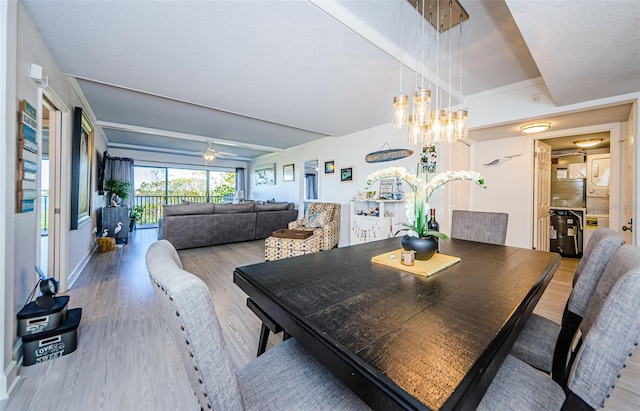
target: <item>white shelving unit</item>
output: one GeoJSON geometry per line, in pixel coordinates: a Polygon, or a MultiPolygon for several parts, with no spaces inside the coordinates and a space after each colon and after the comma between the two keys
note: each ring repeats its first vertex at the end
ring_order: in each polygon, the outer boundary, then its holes
{"type": "Polygon", "coordinates": [[[357,199],[352,199],[350,203],[350,244],[353,245],[376,241],[392,237],[399,228],[396,224],[399,222],[398,217],[404,208],[402,204],[404,200],[389,200],[369,199],[365,200],[357,199]],[[372,211],[377,209],[377,213],[372,211]]]}

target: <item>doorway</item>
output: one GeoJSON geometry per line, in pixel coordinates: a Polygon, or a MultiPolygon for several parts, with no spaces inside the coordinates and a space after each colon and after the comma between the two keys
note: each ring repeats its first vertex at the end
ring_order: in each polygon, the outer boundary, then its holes
{"type": "Polygon", "coordinates": [[[40,249],[37,257],[39,266],[46,275],[57,279],[60,283],[60,290],[64,291],[67,287],[66,273],[62,265],[66,260],[66,249],[63,245],[66,240],[61,229],[60,212],[60,203],[62,186],[61,163],[60,155],[61,151],[61,137],[63,133],[63,114],[47,95],[46,90],[41,103],[42,121],[40,152],[40,172],[38,188],[39,202],[39,217],[37,234],[39,238],[40,249]]]}
{"type": "MultiPolygon", "coordinates": [[[[634,164],[626,164],[623,153],[631,147],[621,145],[621,130],[620,123],[612,123],[546,134],[535,139],[552,146],[552,166],[550,172],[550,212],[551,218],[549,235],[550,251],[569,257],[580,257],[591,235],[597,228],[606,227],[619,231],[624,211],[619,202],[610,200],[623,197],[632,198],[633,193],[627,193],[627,189],[623,183],[625,170],[634,164]],[[587,184],[592,182],[590,176],[602,177],[607,172],[606,183],[600,178],[595,190],[587,184]],[[575,143],[588,140],[593,144],[588,147],[580,147],[575,143]],[[603,157],[610,166],[605,171],[600,163],[603,157]],[[599,165],[588,167],[589,163],[599,165]]],[[[533,221],[533,240],[546,236],[533,221]]]]}
{"type": "Polygon", "coordinates": [[[318,186],[318,167],[319,161],[317,160],[304,161],[304,201],[316,201],[319,199],[318,186]]]}

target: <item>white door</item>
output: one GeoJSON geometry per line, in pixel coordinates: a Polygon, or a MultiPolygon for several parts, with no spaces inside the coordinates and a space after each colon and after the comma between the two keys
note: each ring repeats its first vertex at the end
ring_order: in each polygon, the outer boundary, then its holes
{"type": "Polygon", "coordinates": [[[534,153],[535,157],[534,164],[534,228],[533,243],[535,249],[543,251],[549,251],[550,247],[550,213],[549,215],[550,208],[551,188],[550,184],[551,180],[551,146],[540,141],[536,140],[534,143],[534,153]]]}
{"type": "MultiPolygon", "coordinates": [[[[451,224],[450,223],[450,217],[453,210],[469,210],[469,197],[471,184],[467,181],[455,181],[444,186],[445,194],[445,199],[442,212],[439,219],[440,223],[440,231],[446,233],[450,233],[451,224]]],[[[444,170],[468,170],[470,166],[469,146],[459,141],[452,144],[442,145],[449,149],[448,153],[444,152],[442,158],[447,158],[449,159],[444,170]]]]}
{"type": "Polygon", "coordinates": [[[611,227],[615,230],[621,232],[624,236],[627,244],[633,244],[632,232],[633,204],[633,184],[634,180],[633,169],[633,114],[631,114],[627,123],[627,127],[620,146],[622,164],[621,165],[622,182],[621,187],[621,202],[623,208],[619,227],[611,227]]]}

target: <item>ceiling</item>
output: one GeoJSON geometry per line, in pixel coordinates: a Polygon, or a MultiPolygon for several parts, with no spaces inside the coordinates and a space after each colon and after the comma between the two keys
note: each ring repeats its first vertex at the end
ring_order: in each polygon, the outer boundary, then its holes
{"type": "MultiPolygon", "coordinates": [[[[415,87],[416,77],[412,67],[436,83],[436,57],[428,58],[424,67],[416,61],[422,59],[416,39],[416,14],[408,2],[392,1],[174,1],[53,1],[21,0],[64,73],[76,80],[111,148],[198,154],[211,142],[223,158],[249,160],[263,154],[280,151],[328,136],[340,136],[390,122],[390,101],[400,88],[400,58],[404,64],[402,88],[407,94],[415,87]],[[401,49],[400,27],[404,32],[401,49]]],[[[563,105],[640,91],[640,1],[571,1],[461,0],[471,19],[463,24],[462,47],[464,90],[454,78],[449,83],[447,50],[449,35],[453,45],[458,45],[459,31],[456,27],[441,36],[444,51],[440,63],[440,85],[443,101],[457,102],[458,96],[475,94],[528,79],[542,77],[556,105],[563,105]]],[[[499,138],[509,125],[502,125],[497,129],[472,131],[472,139],[499,138]]],[[[621,110],[605,114],[616,121],[627,120],[621,110]]],[[[435,39],[435,31],[430,30],[426,41],[435,39]]],[[[594,112],[580,121],[594,121],[594,112]]],[[[454,49],[454,70],[458,70],[457,55],[454,49]]]]}

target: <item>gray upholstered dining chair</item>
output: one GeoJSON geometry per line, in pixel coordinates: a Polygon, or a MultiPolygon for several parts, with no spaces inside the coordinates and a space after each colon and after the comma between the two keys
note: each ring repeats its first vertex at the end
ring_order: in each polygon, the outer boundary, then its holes
{"type": "Polygon", "coordinates": [[[566,385],[559,384],[548,376],[515,357],[508,355],[479,405],[478,410],[496,410],[500,409],[523,410],[591,410],[602,407],[614,388],[617,380],[640,339],[640,248],[626,245],[620,247],[609,263],[590,300],[580,327],[582,334],[567,364],[569,378],[566,385]]]}
{"type": "Polygon", "coordinates": [[[485,212],[458,210],[453,210],[452,215],[451,232],[450,237],[452,238],[501,245],[505,245],[508,223],[508,213],[485,212]]]}
{"type": "Polygon", "coordinates": [[[566,363],[571,343],[577,331],[591,297],[608,263],[615,253],[625,242],[624,237],[615,231],[608,228],[600,228],[593,233],[586,247],[582,258],[575,272],[573,282],[573,288],[564,310],[561,324],[536,314],[532,314],[515,343],[511,351],[512,355],[542,371],[552,374],[553,379],[562,384],[566,381],[566,363]]]}
{"type": "Polygon", "coordinates": [[[206,284],[196,276],[183,270],[179,257],[173,246],[167,240],[160,240],[150,246],[146,254],[146,262],[149,274],[181,353],[187,374],[201,409],[230,410],[254,409],[258,410],[290,410],[369,409],[362,401],[322,366],[293,339],[283,342],[237,371],[232,366],[220,325],[206,284]]]}

